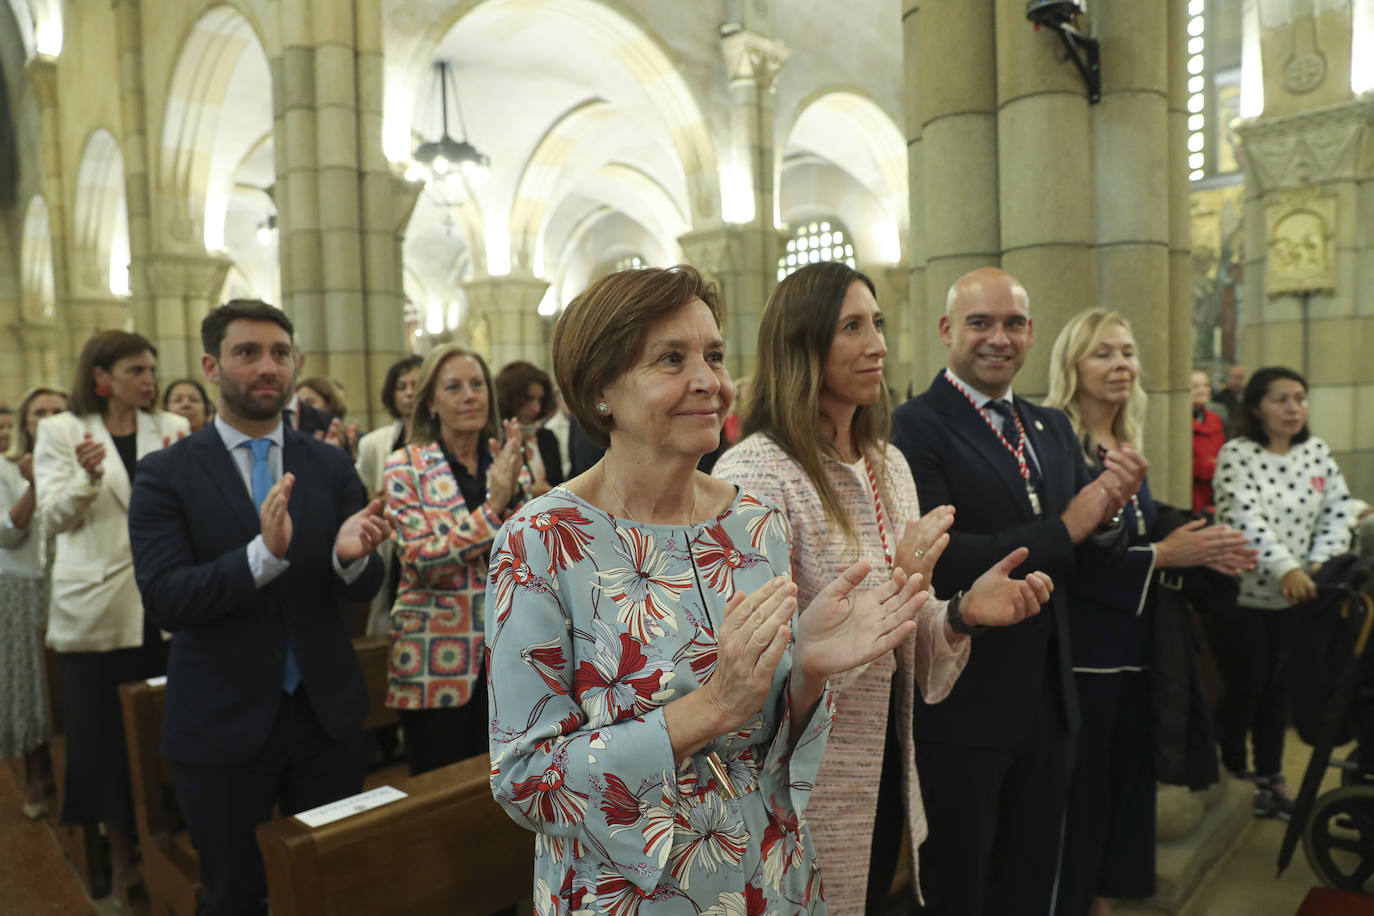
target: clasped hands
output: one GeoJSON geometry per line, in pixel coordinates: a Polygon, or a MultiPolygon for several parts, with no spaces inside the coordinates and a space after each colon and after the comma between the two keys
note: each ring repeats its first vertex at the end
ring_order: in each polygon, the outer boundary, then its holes
{"type": "MultiPolygon", "coordinates": [[[[336,538],[334,549],[340,563],[345,566],[369,555],[390,536],[395,526],[395,514],[385,509],[382,500],[374,499],[366,507],[350,516],[341,525],[336,538]]],[[[265,546],[274,556],[284,557],[292,540],[293,526],[288,506],[295,475],[287,472],[269,491],[262,504],[260,511],[261,531],[265,546]]]]}
{"type": "Polygon", "coordinates": [[[1074,543],[1079,543],[1098,528],[1109,523],[1129,503],[1144,481],[1149,465],[1144,456],[1127,443],[1122,443],[1119,449],[1107,451],[1103,463],[1103,473],[1087,484],[1076,494],[1060,517],[1074,543]]]}

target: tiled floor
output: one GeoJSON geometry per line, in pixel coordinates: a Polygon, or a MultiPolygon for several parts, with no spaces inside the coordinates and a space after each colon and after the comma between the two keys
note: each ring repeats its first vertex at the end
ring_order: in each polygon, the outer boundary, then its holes
{"type": "MultiPolygon", "coordinates": [[[[1208,876],[1178,916],[1294,916],[1308,889],[1319,884],[1299,845],[1290,865],[1281,877],[1276,877],[1278,853],[1287,822],[1257,818],[1226,857],[1208,876]]],[[[1312,751],[1290,731],[1285,746],[1285,774],[1296,793],[1312,751]]],[[[1158,916],[1159,910],[1122,903],[1113,908],[1115,916],[1158,916]]],[[[1323,791],[1339,784],[1339,773],[1329,769],[1323,781],[1323,791]]]]}

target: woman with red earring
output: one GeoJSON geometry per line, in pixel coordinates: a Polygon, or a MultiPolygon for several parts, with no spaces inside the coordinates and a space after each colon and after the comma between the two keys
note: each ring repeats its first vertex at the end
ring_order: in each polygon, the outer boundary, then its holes
{"type": "Polygon", "coordinates": [[[147,624],[134,576],[128,529],[128,506],[138,458],[189,433],[188,421],[172,413],[157,412],[156,348],[140,334],[108,329],[97,333],[82,348],[67,412],[47,418],[39,425],[33,463],[38,515],[43,530],[56,536],[47,642],[58,654],[67,749],[61,818],[62,824],[103,824],[110,844],[114,896],[123,900],[130,868],[135,827],[118,684],[166,673],[167,649],[161,634],[147,624]]]}

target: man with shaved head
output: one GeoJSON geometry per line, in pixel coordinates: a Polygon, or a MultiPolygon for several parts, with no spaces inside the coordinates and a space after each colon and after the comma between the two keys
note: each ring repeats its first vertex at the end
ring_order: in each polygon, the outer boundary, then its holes
{"type": "Polygon", "coordinates": [[[924,511],[949,503],[956,509],[950,541],[931,578],[937,596],[948,599],[970,587],[979,574],[1019,545],[1031,551],[1017,577],[1039,569],[1054,578],[1055,595],[1039,616],[995,631],[972,628],[975,641],[969,663],[947,698],[935,705],[917,701],[912,732],[930,835],[920,852],[920,885],[927,914],[1049,914],[1058,865],[1063,816],[1078,710],[1069,658],[1066,584],[1076,565],[1117,548],[1123,535],[1117,514],[1142,481],[1147,463],[1128,446],[1107,456],[1105,473],[1092,482],[1067,416],[1012,395],[1012,383],[1034,340],[1028,293],[1013,276],[990,266],[964,275],[951,287],[938,331],[949,352],[948,363],[927,390],[894,411],[893,440],[910,463],[924,511]]]}

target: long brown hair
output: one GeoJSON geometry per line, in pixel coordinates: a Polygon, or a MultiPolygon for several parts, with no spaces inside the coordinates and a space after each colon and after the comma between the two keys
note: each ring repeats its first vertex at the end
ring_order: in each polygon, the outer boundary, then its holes
{"type": "MultiPolygon", "coordinates": [[[[764,433],[800,466],[818,493],[827,520],[840,527],[852,542],[857,533],[824,469],[825,458],[840,459],[837,451],[818,431],[820,397],[824,380],[824,369],[844,299],[852,283],[860,282],[877,297],[871,278],[838,261],[805,265],[781,281],[768,299],[760,324],[757,367],[741,434],[764,433]]],[[[889,432],[890,402],[884,385],[877,403],[857,407],[850,429],[858,450],[877,465],[881,489],[887,489],[886,447],[889,432]]]]}

